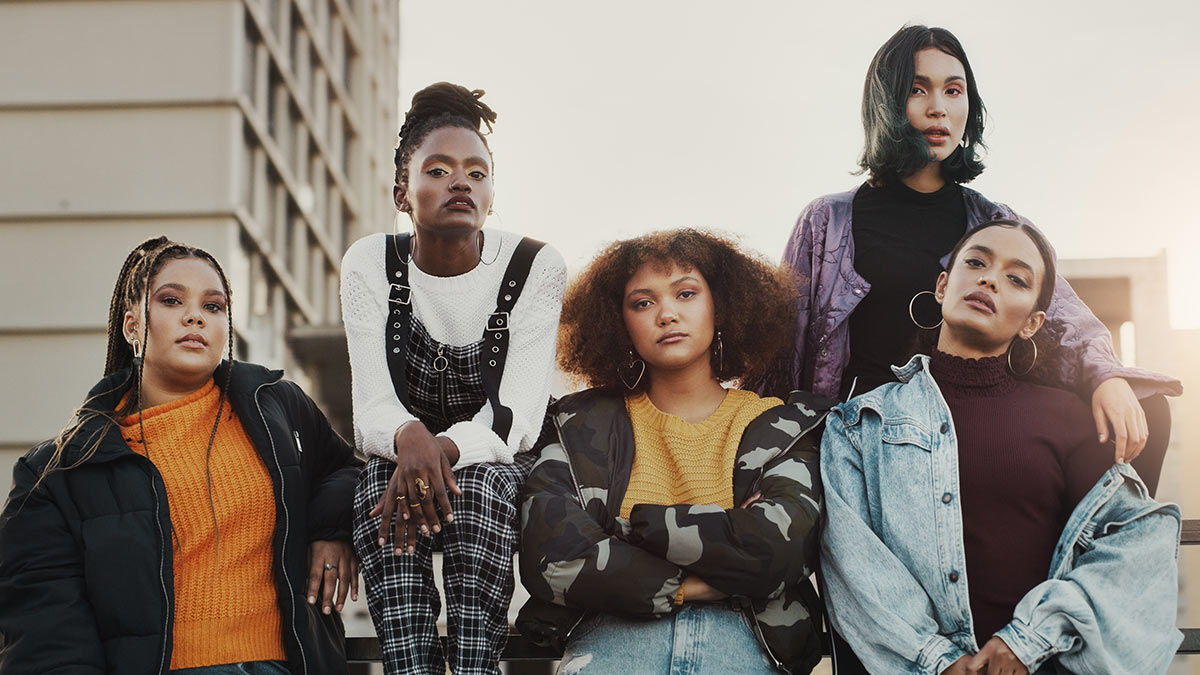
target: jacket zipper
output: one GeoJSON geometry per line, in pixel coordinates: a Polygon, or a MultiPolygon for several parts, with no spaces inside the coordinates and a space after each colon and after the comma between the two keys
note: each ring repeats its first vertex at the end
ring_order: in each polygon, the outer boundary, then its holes
{"type": "Polygon", "coordinates": [[[159,573],[160,587],[162,591],[167,611],[164,620],[164,626],[160,660],[159,673],[165,673],[167,650],[167,637],[172,616],[172,600],[171,595],[166,586],[163,570],[166,555],[164,543],[164,537],[160,514],[160,501],[154,475],[158,471],[151,462],[150,480],[155,503],[155,521],[159,536],[160,552],[159,573]]]}
{"type": "Polygon", "coordinates": [[[786,672],[790,672],[775,654],[770,647],[763,634],[756,615],[754,614],[752,606],[748,600],[741,600],[739,602],[741,614],[751,625],[758,641],[764,649],[776,667],[786,672]]]}
{"type": "Polygon", "coordinates": [[[293,434],[298,453],[302,455],[303,449],[301,442],[300,437],[298,430],[293,430],[293,434]]]}
{"type": "MultiPolygon", "coordinates": [[[[292,585],[286,567],[286,548],[289,536],[290,516],[287,508],[283,473],[274,441],[268,422],[259,400],[259,394],[264,387],[274,384],[276,382],[266,382],[257,387],[254,394],[254,401],[261,418],[271,446],[272,454],[280,480],[280,502],[283,508],[284,524],[284,537],[280,563],[288,593],[291,593],[292,585]]],[[[291,612],[291,625],[293,634],[300,652],[302,668],[304,673],[308,673],[306,656],[304,652],[303,644],[299,636],[296,624],[296,601],[293,597],[290,602],[291,612]]],[[[299,447],[298,432],[294,432],[299,447]]]]}
{"type": "Polygon", "coordinates": [[[567,443],[564,441],[562,431],[556,414],[553,418],[555,427],[566,461],[573,485],[575,487],[577,498],[581,508],[586,509],[586,504],[583,498],[581,487],[575,474],[569,453],[567,451],[567,443]]]}

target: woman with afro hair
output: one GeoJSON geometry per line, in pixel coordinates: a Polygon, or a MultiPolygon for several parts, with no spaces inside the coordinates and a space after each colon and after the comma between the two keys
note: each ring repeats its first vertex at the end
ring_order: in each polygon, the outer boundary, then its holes
{"type": "Polygon", "coordinates": [[[593,388],[563,398],[552,406],[558,437],[544,448],[527,482],[522,503],[521,578],[532,596],[518,620],[518,627],[537,642],[564,647],[562,673],[674,672],[681,665],[696,673],[810,671],[820,658],[819,611],[807,578],[815,561],[821,501],[816,464],[823,418],[833,401],[796,391],[787,403],[737,388],[736,383],[759,374],[790,339],[793,295],[788,277],[721,236],[684,228],[613,243],[568,287],[559,339],[559,366],[593,388]]]}

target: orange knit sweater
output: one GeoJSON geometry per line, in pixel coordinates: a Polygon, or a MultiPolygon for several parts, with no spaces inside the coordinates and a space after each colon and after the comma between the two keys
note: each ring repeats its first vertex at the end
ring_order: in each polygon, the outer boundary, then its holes
{"type": "Polygon", "coordinates": [[[782,403],[777,397],[761,398],[749,391],[730,389],[719,407],[707,418],[695,424],[659,410],[644,393],[628,397],[626,403],[634,431],[635,455],[628,486],[619,515],[628,519],[633,506],[640,503],[665,505],[682,504],[714,504],[726,509],[733,508],[732,479],[735,456],[744,428],[763,412],[782,403]]]}
{"type": "MultiPolygon", "coordinates": [[[[172,669],[261,660],[287,660],[281,637],[281,620],[273,576],[273,537],[276,513],[271,477],[227,401],[213,444],[207,473],[211,475],[211,501],[206,479],[206,450],[221,393],[212,381],[191,395],[142,411],[149,456],[165,483],[173,531],[174,619],[172,669]]],[[[121,420],[123,435],[132,450],[145,455],[136,414],[121,420]]]]}

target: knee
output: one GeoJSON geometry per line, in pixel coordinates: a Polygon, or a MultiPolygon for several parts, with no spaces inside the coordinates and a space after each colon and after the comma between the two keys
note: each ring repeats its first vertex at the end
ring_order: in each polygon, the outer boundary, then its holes
{"type": "Polygon", "coordinates": [[[511,480],[510,472],[506,470],[506,465],[490,463],[482,463],[465,467],[457,472],[455,476],[458,485],[465,495],[471,494],[487,497],[499,498],[505,501],[513,501],[520,487],[511,480]]]}

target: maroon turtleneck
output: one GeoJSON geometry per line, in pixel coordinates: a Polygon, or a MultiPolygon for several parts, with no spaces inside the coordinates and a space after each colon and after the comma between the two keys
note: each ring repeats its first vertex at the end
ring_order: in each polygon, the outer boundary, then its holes
{"type": "Polygon", "coordinates": [[[980,645],[1010,621],[1016,605],[1028,590],[1047,579],[1054,547],[1072,510],[1113,462],[1113,448],[1098,442],[1089,408],[1074,394],[1013,379],[1006,369],[1006,358],[963,359],[934,350],[930,370],[949,406],[957,436],[961,503],[969,596],[976,638],[980,645]]]}

